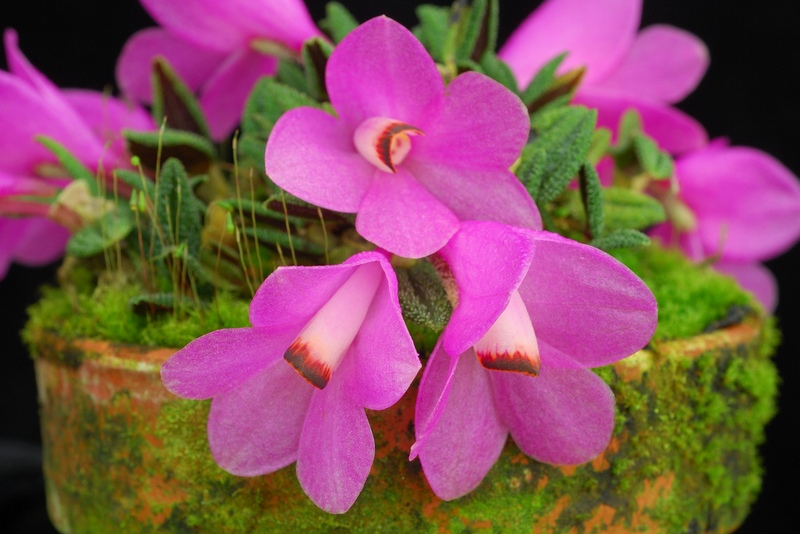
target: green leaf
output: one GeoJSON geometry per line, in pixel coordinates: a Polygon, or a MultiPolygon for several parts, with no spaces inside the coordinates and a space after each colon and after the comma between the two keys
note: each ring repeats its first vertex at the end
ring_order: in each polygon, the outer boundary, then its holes
{"type": "Polygon", "coordinates": [[[488,52],[483,55],[480,63],[483,73],[500,83],[513,92],[517,92],[517,86],[516,79],[513,73],[506,63],[501,60],[492,52],[488,52]]]}
{"type": "Polygon", "coordinates": [[[529,143],[524,148],[522,152],[520,164],[515,173],[531,196],[535,199],[539,193],[547,159],[547,154],[544,148],[534,143],[529,143]]]}
{"type": "Polygon", "coordinates": [[[170,157],[163,166],[156,186],[155,205],[156,223],[160,229],[159,235],[162,245],[162,249],[177,247],[182,243],[186,243],[189,255],[197,257],[201,242],[202,221],[201,204],[196,198],[189,184],[187,173],[180,161],[170,157]]]}
{"type": "Polygon", "coordinates": [[[81,258],[85,258],[100,254],[103,250],[111,247],[116,243],[125,239],[135,226],[131,210],[125,203],[119,203],[114,211],[107,213],[93,224],[79,230],[73,234],[67,244],[66,250],[69,255],[81,258]]]}
{"type": "Polygon", "coordinates": [[[659,149],[655,141],[644,135],[638,135],[633,138],[633,145],[636,156],[643,170],[649,174],[653,179],[668,179],[673,175],[674,169],[673,161],[669,154],[659,149]]]}
{"type": "Polygon", "coordinates": [[[257,82],[246,103],[242,122],[242,132],[255,135],[265,142],[278,119],[288,110],[302,106],[315,107],[320,107],[319,103],[313,100],[310,96],[272,78],[264,77],[257,82]]]}
{"type": "Polygon", "coordinates": [[[94,174],[91,170],[84,166],[66,147],[50,137],[40,135],[35,137],[36,141],[43,145],[55,155],[61,165],[70,177],[77,180],[85,181],[90,193],[94,196],[99,196],[99,187],[94,174]]]}
{"type": "Polygon", "coordinates": [[[611,187],[603,189],[603,200],[606,223],[609,230],[632,229],[642,230],[666,220],[666,213],[662,204],[656,199],[648,195],[624,188],[611,187]]]}
{"type": "Polygon", "coordinates": [[[546,63],[535,75],[527,87],[521,94],[521,98],[524,104],[528,107],[543,95],[548,88],[553,84],[555,78],[555,74],[558,68],[565,58],[568,53],[562,53],[546,63]]]}
{"type": "Polygon", "coordinates": [[[564,190],[583,164],[590,145],[598,112],[579,106],[570,106],[543,112],[533,119],[532,127],[537,137],[531,143],[545,154],[545,159],[541,173],[541,185],[538,191],[529,191],[539,204],[546,204],[554,199],[564,190]]]}
{"type": "Polygon", "coordinates": [[[283,84],[303,93],[307,93],[308,91],[306,75],[302,67],[295,62],[285,59],[280,59],[279,62],[276,76],[276,80],[283,84]]]}
{"type": "Polygon", "coordinates": [[[437,332],[441,332],[447,324],[452,313],[452,307],[442,282],[434,266],[429,261],[418,261],[409,269],[396,269],[398,284],[398,295],[403,315],[408,320],[427,327],[437,332]]]}
{"type": "Polygon", "coordinates": [[[593,133],[589,149],[586,158],[588,163],[596,166],[599,162],[607,153],[611,144],[612,132],[606,128],[597,128],[593,133]]]}
{"type": "Polygon", "coordinates": [[[484,53],[493,49],[496,44],[497,28],[497,4],[491,0],[471,0],[467,2],[456,3],[453,8],[453,18],[458,26],[458,42],[455,55],[456,60],[471,60],[477,62],[481,59],[484,53]]]}
{"type": "Polygon", "coordinates": [[[326,6],[326,17],[318,23],[322,29],[330,36],[334,43],[338,43],[351,31],[358,26],[358,20],[341,4],[337,2],[329,2],[326,6]]]}
{"type": "Polygon", "coordinates": [[[161,125],[166,116],[167,128],[190,132],[206,138],[209,138],[209,130],[205,118],[199,105],[191,90],[187,87],[164,57],[158,56],[154,62],[151,78],[153,89],[153,101],[152,112],[156,124],[161,125]]]}
{"type": "Polygon", "coordinates": [[[253,165],[263,173],[265,173],[265,163],[264,156],[266,148],[266,140],[254,134],[246,133],[241,135],[237,144],[240,168],[248,169],[248,165],[253,165]]]}
{"type": "Polygon", "coordinates": [[[448,40],[450,24],[450,9],[446,7],[424,4],[417,7],[415,12],[421,24],[415,30],[415,34],[425,47],[436,62],[443,63],[445,60],[445,50],[448,40]]]}
{"type": "Polygon", "coordinates": [[[584,164],[581,168],[579,174],[579,185],[581,197],[585,211],[589,237],[596,238],[602,236],[604,229],[605,220],[604,222],[603,192],[597,172],[593,165],[589,164],[584,164]]]}
{"type": "Polygon", "coordinates": [[[152,198],[155,193],[155,184],[148,176],[143,176],[137,171],[125,169],[116,169],[115,174],[118,179],[137,190],[145,191],[148,196],[152,198]]]}
{"type": "Polygon", "coordinates": [[[293,233],[290,238],[288,234],[284,230],[261,225],[256,227],[248,226],[243,227],[244,234],[255,238],[260,242],[272,245],[280,245],[285,252],[292,248],[298,253],[319,256],[324,255],[325,251],[324,247],[306,238],[293,233]]]}
{"type": "Polygon", "coordinates": [[[626,110],[619,121],[617,146],[619,150],[625,150],[629,144],[633,142],[634,137],[638,136],[643,130],[642,122],[638,112],[634,109],[626,110]]]}
{"type": "Polygon", "coordinates": [[[622,248],[630,248],[640,246],[647,246],[651,242],[648,236],[636,230],[630,229],[625,229],[612,232],[602,237],[592,240],[590,244],[602,250],[607,251],[622,248]]]}
{"type": "Polygon", "coordinates": [[[134,155],[139,157],[143,166],[153,170],[157,168],[160,146],[160,157],[162,162],[170,158],[175,158],[181,161],[191,174],[202,174],[207,172],[216,157],[214,145],[206,138],[187,131],[167,129],[162,131],[150,132],[138,132],[130,130],[123,130],[122,135],[126,139],[129,152],[134,155]]]}
{"type": "Polygon", "coordinates": [[[305,68],[305,74],[310,95],[316,100],[321,101],[328,101],[328,97],[325,82],[325,72],[328,59],[333,50],[333,46],[326,41],[318,37],[305,41],[302,50],[302,55],[305,68]]]}

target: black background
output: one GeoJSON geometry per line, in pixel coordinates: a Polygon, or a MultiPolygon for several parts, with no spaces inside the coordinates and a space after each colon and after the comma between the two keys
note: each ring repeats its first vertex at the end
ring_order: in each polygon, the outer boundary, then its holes
{"type": "MultiPolygon", "coordinates": [[[[700,88],[679,106],[705,125],[711,137],[728,136],[733,144],[757,147],[777,157],[796,174],[800,173],[797,126],[800,121],[800,83],[796,74],[800,45],[797,22],[800,11],[794,2],[720,2],[708,0],[645,0],[642,25],[665,22],[688,30],[703,38],[711,52],[711,66],[700,88]]],[[[115,60],[125,40],[136,30],[154,24],[136,0],[85,0],[70,2],[27,0],[23,2],[4,2],[0,10],[0,28],[13,27],[19,32],[21,48],[35,66],[59,86],[101,89],[113,84],[115,60]]],[[[780,282],[781,295],[777,311],[784,338],[776,359],[783,380],[779,402],[780,412],[767,429],[767,442],[763,447],[766,473],[763,490],[741,532],[793,532],[800,472],[797,456],[800,446],[800,390],[793,381],[800,378],[800,361],[795,357],[800,344],[800,288],[797,281],[800,247],[796,247],[783,256],[768,263],[780,282]]],[[[38,285],[54,280],[55,266],[33,269],[13,266],[0,289],[0,444],[20,443],[25,451],[35,454],[39,436],[33,366],[17,335],[25,320],[24,308],[36,299],[38,285]]],[[[0,478],[0,530],[7,532],[46,532],[48,527],[44,517],[43,488],[35,470],[26,479],[20,476],[0,478]]],[[[415,22],[411,1],[351,2],[344,1],[360,21],[383,13],[409,26],[415,22]]],[[[501,41],[539,2],[501,2],[501,41]]],[[[307,2],[315,21],[324,14],[322,1],[307,2]]]]}

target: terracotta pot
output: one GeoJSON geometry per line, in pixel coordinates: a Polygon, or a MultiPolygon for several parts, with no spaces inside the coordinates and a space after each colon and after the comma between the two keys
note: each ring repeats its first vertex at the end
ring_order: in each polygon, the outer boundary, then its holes
{"type": "Polygon", "coordinates": [[[614,438],[605,453],[583,466],[547,466],[525,457],[509,439],[501,458],[478,489],[464,498],[444,503],[431,492],[417,461],[406,460],[413,438],[414,387],[397,405],[383,412],[368,413],[376,440],[376,460],[363,492],[349,513],[332,516],[317,509],[298,487],[293,465],[267,476],[240,479],[219,469],[210,458],[205,432],[208,403],[178,399],[162,388],[158,367],[173,351],[85,340],[65,341],[47,332],[34,332],[45,457],[48,505],[52,521],[61,532],[412,532],[593,532],[658,531],[673,532],[731,531],[743,520],[760,487],[760,470],[756,447],[763,438],[763,427],[774,411],[775,370],[768,358],[771,328],[755,319],[709,334],[652,347],[600,372],[617,395],[618,419],[614,438]]]}

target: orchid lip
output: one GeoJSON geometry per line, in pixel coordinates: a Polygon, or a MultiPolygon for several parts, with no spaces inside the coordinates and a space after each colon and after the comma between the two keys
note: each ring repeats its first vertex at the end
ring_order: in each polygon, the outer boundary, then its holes
{"type": "Polygon", "coordinates": [[[392,119],[381,117],[373,117],[362,122],[354,132],[354,144],[359,153],[368,161],[384,172],[391,173],[397,173],[397,167],[406,157],[411,149],[411,140],[408,136],[425,135],[420,129],[406,123],[392,119]]]}
{"type": "Polygon", "coordinates": [[[476,355],[483,367],[490,370],[515,372],[531,376],[538,376],[540,368],[540,358],[538,344],[528,312],[518,292],[513,291],[508,305],[485,335],[474,346],[476,355]]]}
{"type": "Polygon", "coordinates": [[[284,358],[301,376],[318,389],[324,389],[361,328],[383,276],[381,267],[376,264],[364,264],[357,268],[336,292],[308,322],[284,354],[284,358]]]}

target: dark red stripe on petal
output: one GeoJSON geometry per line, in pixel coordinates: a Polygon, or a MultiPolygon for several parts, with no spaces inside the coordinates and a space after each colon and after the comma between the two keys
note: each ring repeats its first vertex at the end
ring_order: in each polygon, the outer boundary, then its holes
{"type": "Polygon", "coordinates": [[[319,389],[324,389],[330,380],[331,370],[327,364],[314,357],[308,344],[296,339],[287,350],[284,355],[285,360],[291,364],[303,378],[319,389]]]}
{"type": "Polygon", "coordinates": [[[417,135],[424,135],[422,131],[406,123],[395,122],[386,127],[378,138],[375,146],[378,157],[392,172],[396,172],[396,168],[393,161],[392,155],[393,143],[395,136],[407,132],[417,135]]]}
{"type": "Polygon", "coordinates": [[[538,376],[540,368],[540,360],[538,355],[534,356],[525,352],[517,351],[512,353],[505,351],[501,353],[491,352],[477,352],[477,356],[481,364],[486,368],[492,370],[516,372],[532,376],[538,376]]]}

